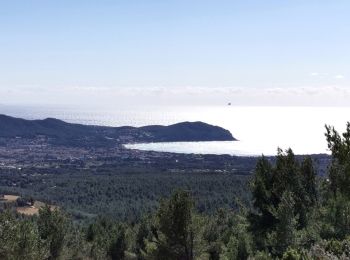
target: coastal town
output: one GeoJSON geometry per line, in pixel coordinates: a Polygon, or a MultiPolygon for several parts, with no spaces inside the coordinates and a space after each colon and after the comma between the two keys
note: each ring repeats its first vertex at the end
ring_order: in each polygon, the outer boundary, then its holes
{"type": "Polygon", "coordinates": [[[35,138],[0,138],[0,147],[0,169],[7,170],[5,169],[21,170],[27,168],[49,169],[69,168],[73,168],[86,170],[111,165],[117,168],[125,165],[136,168],[140,167],[144,167],[148,168],[153,167],[176,171],[186,170],[203,171],[215,170],[219,172],[234,172],[236,171],[249,173],[251,168],[236,163],[239,161],[250,161],[254,162],[255,158],[247,158],[243,160],[238,157],[234,157],[227,155],[215,155],[185,154],[145,151],[130,149],[125,148],[122,144],[117,144],[113,147],[87,147],[59,146],[48,143],[46,138],[40,136],[35,138]]]}

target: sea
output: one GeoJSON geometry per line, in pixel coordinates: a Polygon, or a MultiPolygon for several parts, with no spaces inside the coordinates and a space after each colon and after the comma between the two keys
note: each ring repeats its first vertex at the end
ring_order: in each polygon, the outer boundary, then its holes
{"type": "Polygon", "coordinates": [[[329,153],[325,137],[325,124],[335,126],[341,133],[345,130],[347,121],[350,121],[350,107],[255,107],[231,106],[227,105],[219,106],[174,106],[120,107],[116,106],[112,109],[100,109],[52,106],[18,106],[0,105],[0,113],[20,118],[31,119],[57,118],[69,122],[93,125],[122,126],[167,125],[185,121],[200,121],[225,128],[239,141],[185,142],[151,143],[125,144],[126,148],[164,152],[204,154],[227,154],[241,156],[249,156],[272,155],[276,154],[278,148],[285,149],[292,148],[296,154],[316,154],[329,153]]]}

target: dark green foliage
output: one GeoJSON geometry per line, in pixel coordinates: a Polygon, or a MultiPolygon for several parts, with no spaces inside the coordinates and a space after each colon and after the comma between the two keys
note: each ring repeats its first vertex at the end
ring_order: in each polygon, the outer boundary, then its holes
{"type": "Polygon", "coordinates": [[[112,235],[110,245],[108,250],[107,255],[111,257],[112,260],[116,260],[123,259],[125,255],[126,245],[125,236],[125,232],[123,228],[120,228],[112,235]]]}
{"type": "Polygon", "coordinates": [[[281,201],[276,210],[274,214],[278,222],[277,222],[275,230],[269,233],[269,242],[271,250],[274,255],[281,255],[285,252],[288,247],[295,247],[297,244],[297,220],[294,214],[295,203],[291,192],[286,191],[282,196],[281,201]]]}
{"type": "Polygon", "coordinates": [[[249,217],[251,224],[251,228],[257,235],[255,238],[257,246],[261,248],[266,247],[266,243],[267,233],[271,231],[273,226],[278,222],[271,211],[271,205],[273,206],[277,204],[275,196],[273,193],[273,177],[272,166],[268,160],[263,156],[257,163],[255,175],[251,185],[252,189],[253,201],[254,208],[259,212],[257,213],[253,212],[249,217]]]}
{"type": "Polygon", "coordinates": [[[153,247],[149,249],[147,253],[149,257],[156,259],[167,259],[172,260],[180,259],[189,260],[194,259],[194,232],[192,223],[193,219],[192,213],[193,209],[193,202],[188,192],[178,191],[168,200],[162,200],[156,216],[155,225],[153,233],[153,239],[149,242],[153,243],[153,247]]]}
{"type": "Polygon", "coordinates": [[[146,241],[147,239],[151,239],[150,234],[151,234],[150,225],[146,219],[143,219],[138,226],[136,231],[135,244],[135,252],[139,260],[143,260],[146,249],[146,241]]]}
{"type": "Polygon", "coordinates": [[[207,246],[206,250],[210,259],[213,260],[219,259],[222,248],[222,244],[220,243],[220,239],[223,234],[222,233],[222,228],[223,226],[227,227],[225,222],[222,226],[222,223],[220,223],[220,215],[219,217],[213,218],[206,220],[205,227],[203,231],[203,239],[207,246]]]}
{"type": "Polygon", "coordinates": [[[98,171],[98,173],[90,172],[79,172],[56,174],[41,173],[37,171],[29,172],[22,171],[18,173],[13,172],[7,173],[0,170],[0,175],[4,178],[0,179],[0,191],[6,192],[15,190],[23,195],[34,197],[38,200],[45,201],[62,206],[70,213],[79,218],[89,218],[103,214],[121,220],[136,221],[143,215],[156,210],[160,198],[168,196],[177,189],[190,190],[196,202],[196,208],[202,213],[213,214],[221,207],[225,208],[235,207],[234,198],[238,197],[245,203],[249,203],[250,195],[247,186],[248,176],[223,173],[173,173],[156,171],[152,172],[125,172],[121,173],[111,168],[110,172],[98,171]],[[4,187],[4,182],[8,179],[9,186],[4,187]],[[14,181],[18,182],[15,188],[11,185],[14,181]],[[19,188],[20,184],[25,184],[27,188],[19,188]]]}
{"type": "Polygon", "coordinates": [[[246,233],[241,233],[243,234],[239,234],[237,237],[233,236],[232,236],[228,244],[226,249],[223,254],[222,258],[227,259],[235,259],[244,260],[248,259],[248,258],[251,253],[251,248],[249,235],[246,233]]]}
{"type": "Polygon", "coordinates": [[[39,231],[36,225],[30,219],[26,219],[19,221],[15,217],[14,215],[9,212],[5,212],[0,214],[0,259],[26,259],[30,260],[43,259],[47,257],[48,253],[48,247],[46,241],[42,240],[40,237],[39,231]]]}
{"type": "Polygon", "coordinates": [[[345,197],[339,194],[338,196],[328,199],[323,208],[321,218],[322,216],[322,223],[321,236],[327,239],[332,238],[343,239],[350,234],[350,201],[345,197]]]}
{"type": "Polygon", "coordinates": [[[255,254],[253,259],[256,260],[271,260],[273,259],[270,254],[265,251],[257,251],[259,252],[255,252],[257,253],[255,254]]]}
{"type": "Polygon", "coordinates": [[[66,242],[66,238],[68,226],[68,220],[66,216],[62,212],[57,209],[53,210],[48,206],[46,206],[39,210],[39,217],[38,222],[40,223],[39,227],[39,231],[40,237],[48,242],[50,255],[50,259],[55,259],[59,258],[62,253],[64,247],[66,242]]]}
{"type": "Polygon", "coordinates": [[[90,256],[94,258],[101,259],[108,257],[111,259],[123,259],[125,255],[126,246],[125,227],[119,223],[106,218],[102,218],[89,225],[86,234],[86,240],[91,244],[90,256]]]}
{"type": "Polygon", "coordinates": [[[253,204],[256,210],[252,211],[249,217],[251,225],[251,230],[256,234],[255,241],[258,248],[263,249],[267,247],[276,248],[275,254],[280,255],[290,244],[290,239],[281,237],[287,230],[277,230],[282,229],[304,229],[308,224],[308,213],[317,202],[316,181],[316,175],[311,158],[307,157],[300,163],[290,148],[285,153],[279,148],[275,165],[273,165],[264,157],[259,160],[257,164],[255,175],[251,183],[253,199],[253,204]],[[288,224],[292,226],[284,226],[288,224]]]}
{"type": "Polygon", "coordinates": [[[308,155],[302,162],[300,166],[300,174],[299,176],[300,180],[299,197],[297,197],[298,200],[296,201],[298,209],[297,213],[299,217],[299,228],[305,228],[308,224],[308,215],[312,210],[312,209],[317,203],[317,195],[316,172],[314,169],[312,159],[308,155]]]}
{"type": "Polygon", "coordinates": [[[282,260],[300,260],[304,259],[302,257],[297,250],[293,249],[288,249],[283,255],[282,260]]]}
{"type": "MultiPolygon", "coordinates": [[[[0,259],[96,259],[181,260],[204,259],[208,260],[283,259],[287,260],[316,259],[350,259],[350,200],[349,193],[341,183],[348,181],[349,168],[350,124],[342,138],[334,129],[327,128],[327,138],[332,155],[329,180],[318,186],[313,162],[310,157],[297,158],[290,149],[285,152],[279,150],[275,160],[262,157],[257,163],[255,174],[251,182],[252,203],[243,203],[237,198],[233,204],[233,196],[229,207],[205,214],[196,204],[213,197],[228,200],[230,198],[218,195],[218,186],[225,191],[236,188],[232,176],[201,174],[188,175],[185,183],[182,175],[158,174],[156,179],[147,180],[146,175],[129,174],[129,179],[124,175],[107,175],[106,179],[99,179],[97,175],[87,175],[83,181],[79,178],[64,179],[60,182],[55,182],[59,188],[52,192],[58,196],[63,191],[69,191],[60,198],[78,199],[82,204],[102,192],[100,188],[104,185],[109,195],[102,197],[117,200],[123,196],[131,203],[139,200],[139,205],[144,202],[143,197],[151,196],[155,200],[160,196],[169,194],[172,186],[191,187],[190,191],[177,190],[172,196],[152,205],[156,210],[141,218],[120,222],[113,217],[90,218],[73,223],[63,210],[52,210],[48,206],[41,209],[38,217],[26,217],[17,215],[10,211],[0,212],[0,259]],[[203,185],[200,190],[195,188],[197,184],[203,185]],[[145,190],[153,188],[151,195],[145,190]],[[103,180],[101,185],[97,180],[103,180]]],[[[16,203],[4,204],[2,208],[13,209],[17,204],[26,205],[32,201],[28,198],[20,200],[16,203]]],[[[46,182],[41,188],[52,184],[49,177],[46,182]]],[[[101,214],[104,208],[100,206],[101,214]]],[[[216,203],[215,199],[210,202],[216,203]]]]}
{"type": "Polygon", "coordinates": [[[322,236],[326,238],[332,238],[343,239],[350,234],[350,194],[349,190],[350,184],[350,122],[348,122],[344,133],[340,134],[332,127],[326,125],[326,136],[328,144],[328,147],[332,153],[332,162],[329,171],[329,179],[326,179],[325,186],[330,193],[325,199],[324,206],[324,210],[322,211],[323,223],[322,236]]]}
{"type": "Polygon", "coordinates": [[[350,122],[347,123],[346,131],[342,135],[337,132],[334,127],[326,126],[326,135],[328,146],[332,153],[332,163],[329,172],[329,187],[335,197],[337,193],[342,194],[345,196],[350,197],[350,191],[349,187],[350,183],[350,122]]]}
{"type": "Polygon", "coordinates": [[[326,251],[327,251],[334,254],[338,256],[341,256],[344,251],[342,242],[337,240],[331,239],[333,240],[328,241],[325,247],[326,251]]]}

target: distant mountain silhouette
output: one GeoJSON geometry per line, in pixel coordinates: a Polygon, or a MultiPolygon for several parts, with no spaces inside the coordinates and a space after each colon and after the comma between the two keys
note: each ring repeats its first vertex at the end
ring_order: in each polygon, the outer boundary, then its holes
{"type": "Polygon", "coordinates": [[[85,146],[99,146],[112,145],[130,142],[162,142],[185,141],[229,141],[236,140],[229,131],[217,126],[210,125],[202,122],[183,122],[167,126],[157,125],[153,125],[141,127],[132,127],[128,126],[118,127],[111,127],[76,124],[69,123],[53,118],[49,118],[42,120],[27,120],[4,115],[0,115],[0,137],[12,138],[16,137],[29,138],[34,138],[40,136],[47,138],[49,143],[60,145],[85,146]]]}

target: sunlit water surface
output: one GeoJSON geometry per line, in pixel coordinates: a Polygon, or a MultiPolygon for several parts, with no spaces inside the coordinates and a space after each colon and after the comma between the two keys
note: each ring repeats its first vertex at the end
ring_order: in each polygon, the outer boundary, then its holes
{"type": "Polygon", "coordinates": [[[298,154],[305,154],[324,153],[328,152],[324,136],[325,124],[333,125],[341,131],[345,129],[346,122],[350,120],[350,108],[338,107],[248,107],[224,106],[198,107],[156,107],[122,108],[111,110],[96,110],[92,111],[79,109],[36,107],[16,107],[0,106],[1,113],[28,119],[42,119],[48,117],[55,117],[69,122],[98,125],[119,126],[127,125],[136,126],[155,124],[167,125],[184,121],[201,121],[228,129],[239,141],[233,142],[185,142],[165,143],[129,144],[125,146],[134,149],[186,153],[217,154],[248,155],[274,155],[278,147],[285,149],[291,147],[298,154]]]}

